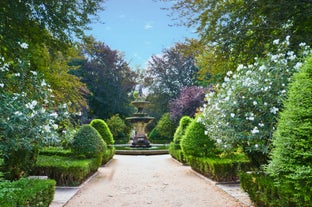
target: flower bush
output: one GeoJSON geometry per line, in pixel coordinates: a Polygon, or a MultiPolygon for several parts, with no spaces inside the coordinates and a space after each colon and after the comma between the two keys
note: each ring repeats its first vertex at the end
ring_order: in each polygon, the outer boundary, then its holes
{"type": "Polygon", "coordinates": [[[242,147],[251,160],[253,164],[257,167],[267,162],[268,152],[269,154],[272,136],[276,125],[278,112],[282,110],[283,106],[282,101],[286,96],[287,86],[290,81],[292,76],[302,65],[303,58],[312,52],[309,47],[302,43],[302,52],[298,54],[288,50],[289,42],[289,37],[283,42],[279,43],[279,39],[274,41],[276,47],[272,53],[270,51],[263,60],[255,58],[255,63],[247,66],[239,65],[235,73],[229,71],[224,79],[222,85],[216,86],[216,92],[211,92],[206,94],[207,104],[201,109],[204,117],[200,120],[206,127],[206,134],[217,142],[219,146],[226,150],[230,150],[237,147],[242,147]]]}
{"type": "MultiPolygon", "coordinates": [[[[6,178],[11,179],[16,179],[30,171],[35,162],[38,149],[44,145],[59,142],[57,131],[59,127],[58,124],[63,118],[68,118],[69,114],[66,109],[66,103],[58,108],[54,105],[52,91],[43,78],[42,75],[31,69],[30,63],[26,55],[12,61],[7,62],[4,58],[0,57],[0,100],[1,104],[0,113],[0,149],[4,157],[4,166],[6,178]]],[[[25,55],[27,52],[28,45],[25,43],[21,43],[21,48],[25,50],[25,55]]]]}

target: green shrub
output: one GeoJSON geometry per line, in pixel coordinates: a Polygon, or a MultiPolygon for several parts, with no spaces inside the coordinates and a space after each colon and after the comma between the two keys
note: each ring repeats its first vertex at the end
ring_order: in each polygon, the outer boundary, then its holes
{"type": "Polygon", "coordinates": [[[157,124],[155,128],[151,131],[155,131],[153,132],[151,132],[149,138],[154,142],[158,143],[158,140],[167,140],[167,143],[169,143],[172,141],[175,129],[175,125],[174,124],[170,119],[169,113],[165,113],[160,119],[157,124]],[[152,134],[155,133],[154,135],[152,134]]]}
{"type": "Polygon", "coordinates": [[[51,156],[55,155],[64,156],[72,156],[72,151],[68,149],[64,149],[61,147],[46,147],[42,149],[41,149],[39,153],[41,155],[47,155],[51,156]]]}
{"type": "Polygon", "coordinates": [[[91,121],[90,125],[96,129],[102,137],[104,141],[105,141],[107,145],[113,145],[114,143],[114,139],[112,134],[109,128],[104,120],[99,119],[95,119],[91,121]]]}
{"type": "Polygon", "coordinates": [[[15,180],[23,176],[27,176],[34,166],[38,156],[39,151],[35,148],[29,149],[23,149],[21,148],[17,150],[12,149],[12,150],[7,152],[6,154],[7,155],[3,157],[3,165],[2,167],[4,171],[4,177],[8,180],[15,180]]]}
{"type": "Polygon", "coordinates": [[[115,143],[127,143],[129,142],[130,134],[130,127],[129,127],[125,124],[124,120],[120,118],[118,114],[116,114],[109,118],[106,122],[113,136],[115,143]]]}
{"type": "Polygon", "coordinates": [[[177,146],[172,141],[169,146],[168,153],[169,151],[169,153],[172,157],[180,162],[185,164],[186,162],[183,152],[180,148],[179,150],[178,147],[181,147],[180,146],[179,144],[177,148],[177,146]]]}
{"type": "Polygon", "coordinates": [[[6,181],[0,182],[0,206],[6,207],[17,206],[30,206],[47,207],[52,201],[54,196],[55,190],[55,180],[27,179],[23,178],[13,182],[6,181]]]}
{"type": "Polygon", "coordinates": [[[79,156],[84,156],[87,158],[94,158],[92,157],[102,156],[102,154],[106,149],[106,145],[98,131],[96,129],[89,125],[83,125],[78,131],[75,135],[74,138],[72,145],[72,151],[74,155],[79,156]]]}
{"type": "Polygon", "coordinates": [[[186,157],[190,156],[199,157],[214,157],[219,152],[216,147],[215,142],[215,141],[211,139],[206,135],[205,134],[205,129],[204,125],[198,122],[194,119],[188,126],[186,129],[185,134],[182,139],[181,142],[181,147],[186,157]]]}
{"type": "Polygon", "coordinates": [[[185,133],[185,131],[188,125],[192,122],[192,118],[188,116],[184,116],[180,119],[179,124],[179,125],[174,134],[173,142],[178,145],[180,145],[180,142],[185,133]]]}
{"type": "MultiPolygon", "coordinates": [[[[247,192],[251,200],[256,206],[263,207],[292,207],[299,206],[290,201],[287,195],[280,192],[278,187],[274,184],[274,179],[270,176],[266,175],[262,173],[252,173],[240,172],[239,175],[241,186],[243,190],[247,192]]],[[[308,205],[303,205],[306,206],[308,205]]]]}
{"type": "Polygon", "coordinates": [[[232,156],[228,157],[212,157],[208,158],[200,157],[189,156],[188,155],[187,160],[189,164],[192,168],[193,169],[203,175],[215,181],[222,182],[234,182],[238,180],[239,175],[238,175],[241,170],[245,170],[248,169],[250,164],[248,158],[243,154],[233,154],[232,156]]]}
{"type": "Polygon", "coordinates": [[[38,160],[34,169],[33,172],[34,175],[45,175],[52,179],[56,180],[58,186],[75,186],[79,185],[87,178],[98,169],[102,162],[102,157],[98,157],[87,159],[80,159],[72,157],[54,156],[39,155],[38,160]]]}
{"type": "Polygon", "coordinates": [[[289,200],[297,204],[294,206],[311,206],[312,200],[312,149],[312,55],[310,57],[300,72],[294,75],[294,82],[291,83],[289,88],[288,99],[284,101],[285,108],[283,112],[280,113],[280,119],[278,120],[277,129],[274,134],[273,139],[273,149],[271,153],[271,160],[267,168],[267,172],[274,177],[275,183],[279,188],[279,191],[287,193],[289,200]]]}

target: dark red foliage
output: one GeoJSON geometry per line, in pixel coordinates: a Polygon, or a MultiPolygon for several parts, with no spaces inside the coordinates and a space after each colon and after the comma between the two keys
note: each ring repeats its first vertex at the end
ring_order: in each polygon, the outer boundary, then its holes
{"type": "Polygon", "coordinates": [[[189,86],[191,87],[186,87],[181,90],[180,95],[178,98],[171,101],[169,106],[170,108],[170,118],[175,121],[179,121],[181,117],[186,115],[192,117],[194,117],[195,114],[197,109],[204,104],[204,100],[205,94],[206,93],[208,89],[206,88],[194,86],[189,86]]]}

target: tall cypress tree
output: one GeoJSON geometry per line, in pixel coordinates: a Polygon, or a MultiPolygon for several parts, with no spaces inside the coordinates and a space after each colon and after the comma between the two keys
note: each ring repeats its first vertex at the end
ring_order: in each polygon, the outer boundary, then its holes
{"type": "Polygon", "coordinates": [[[301,71],[294,76],[294,81],[290,86],[288,98],[285,102],[285,109],[281,114],[273,140],[273,149],[271,155],[271,161],[266,169],[275,179],[279,187],[281,193],[285,195],[289,198],[289,202],[291,206],[310,206],[312,199],[312,145],[312,56],[310,56],[301,71]]]}

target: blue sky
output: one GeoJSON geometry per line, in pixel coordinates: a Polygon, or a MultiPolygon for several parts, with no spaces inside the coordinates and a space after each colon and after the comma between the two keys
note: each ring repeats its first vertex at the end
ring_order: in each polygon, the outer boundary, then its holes
{"type": "Polygon", "coordinates": [[[161,54],[163,49],[171,47],[177,42],[183,42],[185,38],[197,37],[190,28],[184,27],[170,26],[168,25],[174,23],[168,15],[169,11],[162,10],[161,7],[168,5],[162,2],[151,0],[107,0],[104,4],[105,10],[100,13],[100,23],[92,24],[90,25],[92,29],[86,33],[93,35],[96,39],[105,43],[113,50],[117,50],[123,52],[126,60],[133,69],[137,66],[141,68],[145,68],[149,58],[153,55],[161,54]]]}

